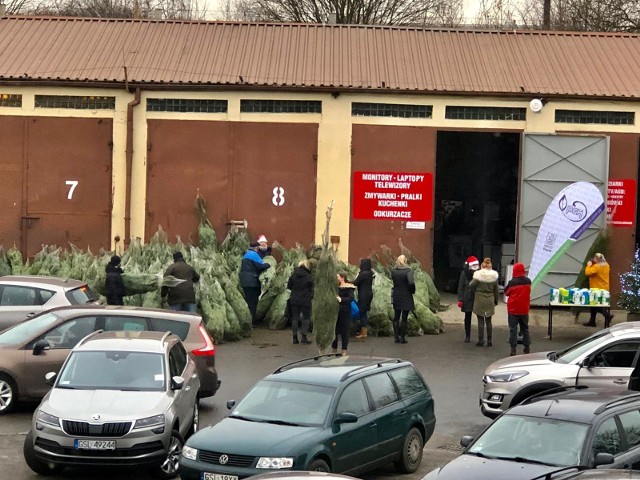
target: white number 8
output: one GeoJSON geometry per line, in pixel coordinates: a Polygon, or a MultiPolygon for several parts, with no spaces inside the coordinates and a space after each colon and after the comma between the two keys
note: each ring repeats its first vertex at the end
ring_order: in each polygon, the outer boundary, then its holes
{"type": "Polygon", "coordinates": [[[68,180],[64,183],[70,187],[69,190],[67,198],[70,200],[73,198],[73,194],[79,182],[80,181],[74,180],[68,180]]]}

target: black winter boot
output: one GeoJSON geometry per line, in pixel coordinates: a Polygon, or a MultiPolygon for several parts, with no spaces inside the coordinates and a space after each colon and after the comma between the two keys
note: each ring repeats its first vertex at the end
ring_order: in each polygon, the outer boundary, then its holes
{"type": "Polygon", "coordinates": [[[294,334],[293,337],[293,344],[299,344],[299,342],[297,334],[294,334]]]}
{"type": "Polygon", "coordinates": [[[301,343],[304,344],[311,344],[312,342],[308,339],[306,335],[303,334],[302,336],[301,343]]]}

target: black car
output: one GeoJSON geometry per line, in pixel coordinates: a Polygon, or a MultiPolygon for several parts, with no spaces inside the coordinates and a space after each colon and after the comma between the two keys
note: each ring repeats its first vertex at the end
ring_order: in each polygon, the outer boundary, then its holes
{"type": "Polygon", "coordinates": [[[287,471],[303,470],[357,474],[394,461],[399,472],[414,473],[420,465],[425,442],[432,436],[435,425],[434,405],[431,393],[420,373],[410,362],[397,359],[382,359],[335,355],[325,355],[285,365],[256,384],[237,405],[232,400],[228,405],[232,410],[229,416],[214,426],[201,430],[189,439],[182,451],[180,473],[182,480],[234,480],[274,470],[287,471]]]}
{"type": "Polygon", "coordinates": [[[591,469],[603,466],[616,469],[636,469],[640,467],[640,393],[583,388],[532,397],[523,403],[508,410],[487,427],[476,439],[466,436],[460,441],[465,448],[463,454],[444,466],[429,473],[423,480],[448,480],[468,478],[470,473],[475,480],[505,478],[512,480],[530,480],[577,467],[581,469],[591,469]]]}

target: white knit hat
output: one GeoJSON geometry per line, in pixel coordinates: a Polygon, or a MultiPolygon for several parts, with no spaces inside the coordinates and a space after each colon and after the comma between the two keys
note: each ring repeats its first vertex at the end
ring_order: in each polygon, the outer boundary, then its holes
{"type": "Polygon", "coordinates": [[[260,236],[257,241],[259,242],[257,243],[261,243],[263,242],[267,243],[268,241],[265,235],[260,235],[260,236]]]}

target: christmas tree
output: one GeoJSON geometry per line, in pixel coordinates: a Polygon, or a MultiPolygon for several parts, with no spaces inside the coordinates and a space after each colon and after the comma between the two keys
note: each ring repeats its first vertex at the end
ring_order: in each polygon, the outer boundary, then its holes
{"type": "Polygon", "coordinates": [[[631,270],[620,275],[621,293],[618,305],[632,313],[640,313],[640,250],[636,249],[634,257],[634,260],[631,266],[631,270]]]}

